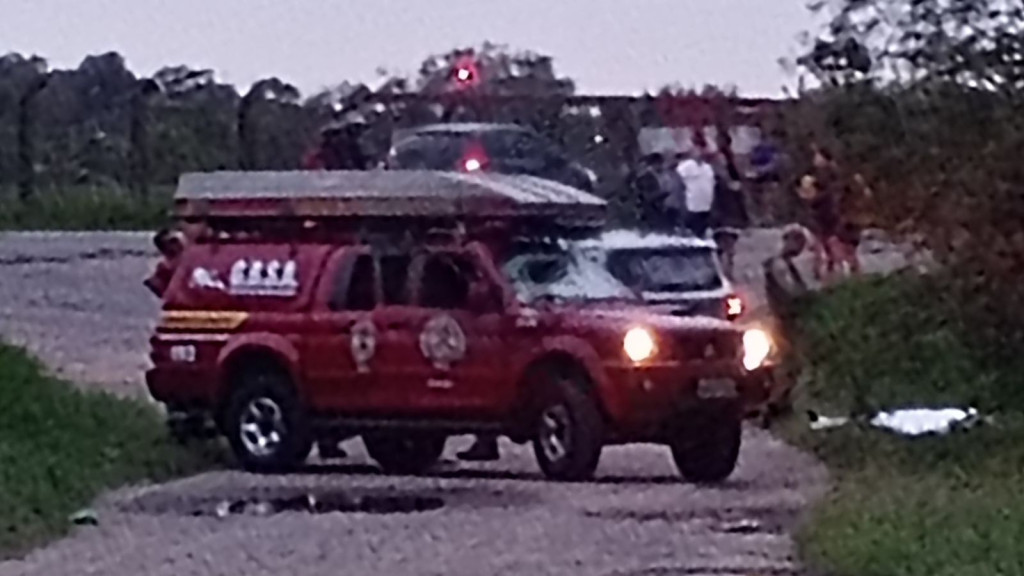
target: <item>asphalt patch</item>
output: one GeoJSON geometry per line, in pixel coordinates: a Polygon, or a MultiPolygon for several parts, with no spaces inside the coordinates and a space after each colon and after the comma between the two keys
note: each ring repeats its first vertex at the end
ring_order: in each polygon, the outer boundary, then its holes
{"type": "Polygon", "coordinates": [[[170,485],[145,492],[132,498],[117,502],[115,506],[121,513],[149,515],[169,515],[199,517],[262,516],[289,513],[321,514],[344,513],[385,514],[405,514],[429,512],[441,509],[523,509],[542,504],[538,495],[512,486],[427,486],[403,488],[354,484],[327,486],[320,482],[310,481],[291,486],[271,485],[252,485],[233,488],[217,486],[201,490],[182,491],[170,485]]]}
{"type": "Polygon", "coordinates": [[[330,514],[335,513],[396,514],[424,512],[440,509],[444,506],[444,499],[434,496],[398,495],[371,495],[353,496],[343,492],[336,492],[318,495],[308,494],[302,496],[284,497],[264,500],[253,498],[234,500],[223,500],[211,508],[203,507],[192,511],[192,516],[215,516],[219,518],[243,515],[266,516],[284,513],[330,514]]]}
{"type": "Polygon", "coordinates": [[[291,513],[302,513],[314,515],[341,513],[382,514],[405,514],[429,512],[445,507],[447,501],[441,495],[430,493],[401,493],[374,491],[312,489],[308,490],[270,491],[263,490],[235,495],[211,495],[199,497],[178,496],[154,494],[121,505],[122,512],[137,514],[227,518],[237,516],[255,516],[260,517],[291,513]]]}

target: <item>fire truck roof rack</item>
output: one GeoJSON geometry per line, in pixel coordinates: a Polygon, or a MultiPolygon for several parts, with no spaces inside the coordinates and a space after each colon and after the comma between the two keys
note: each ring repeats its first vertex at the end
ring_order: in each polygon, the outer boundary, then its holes
{"type": "Polygon", "coordinates": [[[605,224],[606,202],[598,197],[559,183],[531,176],[423,171],[376,171],[308,171],[188,173],[180,178],[174,200],[173,217],[180,219],[201,219],[220,231],[267,234],[278,232],[292,234],[303,231],[338,234],[367,234],[459,229],[460,233],[469,235],[513,227],[519,234],[526,230],[558,230],[561,235],[596,230],[605,224]]]}

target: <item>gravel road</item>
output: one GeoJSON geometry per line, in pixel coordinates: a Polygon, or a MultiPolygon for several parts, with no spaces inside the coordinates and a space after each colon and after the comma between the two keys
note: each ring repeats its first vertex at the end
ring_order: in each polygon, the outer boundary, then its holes
{"type": "MultiPolygon", "coordinates": [[[[313,464],[306,473],[276,477],[253,476],[237,472],[215,472],[164,485],[124,490],[104,496],[97,504],[100,526],[79,528],[72,536],[17,561],[0,564],[0,575],[59,575],[320,574],[569,575],[796,574],[789,533],[806,505],[824,491],[827,476],[820,464],[758,430],[747,430],[740,467],[727,484],[710,489],[679,482],[665,448],[641,446],[606,449],[595,483],[563,485],[542,481],[529,449],[506,444],[501,462],[483,465],[447,461],[435,475],[415,478],[378,476],[356,440],[346,445],[352,455],[339,463],[313,464]],[[249,498],[267,502],[299,494],[347,502],[339,511],[318,514],[293,510],[267,516],[259,504],[221,519],[214,512],[218,505],[249,498]],[[383,508],[408,505],[413,511],[385,513],[383,508]]],[[[0,336],[37,354],[54,372],[89,387],[145,398],[141,375],[147,364],[146,343],[159,307],[140,283],[155,261],[147,233],[47,234],[0,235],[0,336]]],[[[757,263],[777,247],[777,230],[752,231],[742,239],[737,260],[739,281],[754,304],[762,300],[757,263]]],[[[899,259],[893,249],[864,257],[867,270],[888,269],[899,259]]],[[[449,457],[469,440],[461,437],[449,443],[449,457]]]]}

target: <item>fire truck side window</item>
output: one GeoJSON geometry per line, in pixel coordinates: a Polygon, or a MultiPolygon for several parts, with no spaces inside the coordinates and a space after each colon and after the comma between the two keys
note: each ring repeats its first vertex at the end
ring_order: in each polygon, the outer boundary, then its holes
{"type": "Polygon", "coordinates": [[[372,256],[368,254],[363,254],[358,256],[353,265],[345,299],[345,309],[353,311],[366,311],[371,310],[375,307],[376,301],[375,289],[376,277],[374,263],[372,256]]]}
{"type": "Polygon", "coordinates": [[[389,255],[380,257],[380,265],[384,304],[389,305],[403,305],[408,304],[408,281],[411,258],[407,255],[389,255]]]}
{"type": "Polygon", "coordinates": [[[465,257],[453,254],[436,254],[428,257],[423,270],[422,281],[420,292],[420,305],[427,308],[450,309],[463,309],[468,307],[468,302],[473,266],[465,257]]]}

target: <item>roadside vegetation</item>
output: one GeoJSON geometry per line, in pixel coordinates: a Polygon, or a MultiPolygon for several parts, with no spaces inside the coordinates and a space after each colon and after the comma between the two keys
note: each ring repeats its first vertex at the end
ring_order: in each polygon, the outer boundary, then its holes
{"type": "Polygon", "coordinates": [[[20,349],[0,344],[0,558],[15,556],[67,531],[72,526],[68,516],[87,506],[101,491],[124,485],[149,481],[154,482],[197,472],[214,464],[216,460],[212,454],[176,446],[166,434],[160,418],[153,409],[140,403],[103,394],[79,391],[66,383],[43,374],[41,365],[20,349]]]}
{"type": "Polygon", "coordinates": [[[1024,574],[1024,492],[1024,390],[1019,381],[1024,359],[1010,360],[995,348],[987,348],[985,335],[975,333],[963,318],[964,305],[949,296],[946,278],[902,275],[884,279],[862,279],[817,296],[802,310],[795,335],[809,373],[797,400],[798,416],[781,424],[787,436],[822,459],[832,471],[835,488],[817,507],[798,537],[802,556],[814,572],[842,576],[950,576],[966,574],[1024,574]],[[809,408],[827,416],[872,415],[875,411],[915,407],[970,407],[992,417],[992,422],[941,436],[911,438],[857,424],[812,432],[802,414],[809,408]]]}
{"type": "Polygon", "coordinates": [[[157,187],[144,197],[112,185],[108,186],[71,186],[41,191],[26,200],[19,200],[13,189],[0,189],[0,230],[153,230],[167,223],[173,191],[171,187],[157,187]]]}
{"type": "Polygon", "coordinates": [[[1019,380],[1024,364],[1024,291],[1019,280],[1024,272],[1024,172],[1019,157],[1024,135],[1024,44],[1019,40],[1024,7],[995,0],[844,0],[817,4],[827,20],[795,63],[797,69],[816,78],[823,88],[803,93],[786,116],[794,160],[807,162],[809,141],[830,144],[849,171],[863,175],[875,192],[867,215],[869,222],[898,236],[904,233],[929,249],[943,271],[927,277],[908,275],[854,281],[813,298],[801,313],[794,336],[808,372],[797,407],[840,416],[911,407],[974,407],[994,418],[991,424],[938,437],[906,438],[860,425],[811,432],[802,416],[785,423],[789,437],[822,458],[834,474],[835,490],[820,504],[800,535],[801,554],[816,572],[845,576],[1024,574],[1024,494],[1024,388],[1019,380]]]}

